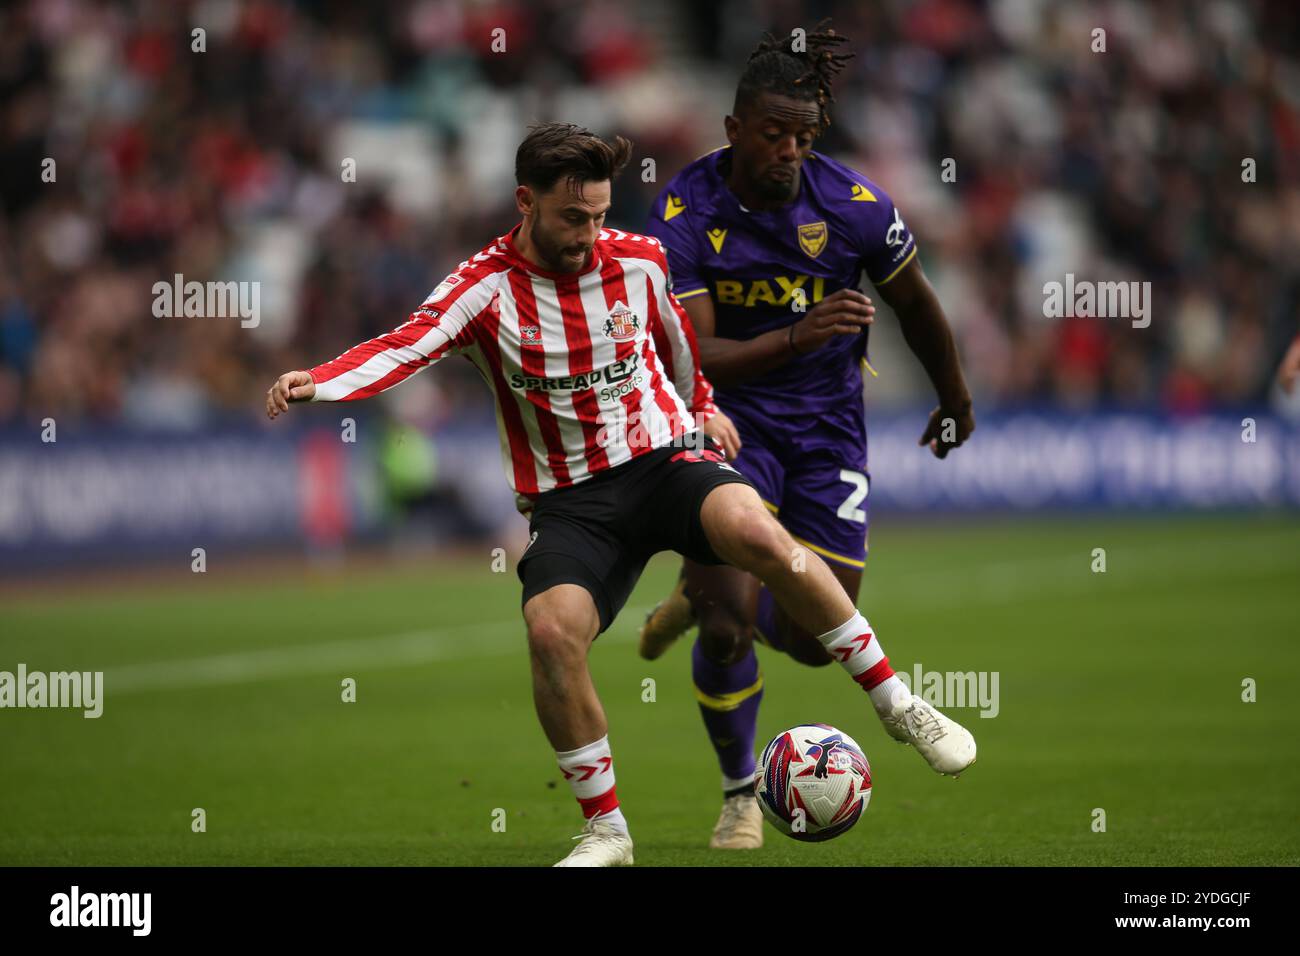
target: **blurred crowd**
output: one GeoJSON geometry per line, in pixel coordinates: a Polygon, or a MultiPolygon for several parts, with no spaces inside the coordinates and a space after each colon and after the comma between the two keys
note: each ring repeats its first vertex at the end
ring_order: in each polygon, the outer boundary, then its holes
{"type": "MultiPolygon", "coordinates": [[[[513,152],[529,122],[563,119],[634,139],[635,161],[617,185],[611,225],[640,231],[655,192],[681,165],[718,144],[738,73],[764,28],[779,33],[829,17],[856,55],[837,80],[832,128],[818,146],[889,189],[919,240],[922,260],[948,310],[979,406],[1143,407],[1184,412],[1267,401],[1275,367],[1300,324],[1300,11],[1295,2],[974,0],[674,3],[600,0],[335,2],[30,0],[0,9],[0,422],[58,420],[196,427],[233,416],[254,417],[275,374],[330,359],[350,344],[399,324],[448,270],[514,224],[513,152]],[[1120,319],[1044,317],[1044,282],[1078,279],[1151,282],[1152,324],[1141,330],[1120,319]],[[260,282],[262,311],[255,326],[234,318],[156,317],[151,288],[175,277],[260,282]]],[[[405,418],[427,428],[483,410],[489,398],[468,363],[450,362],[393,394],[405,418]]],[[[924,400],[924,379],[902,351],[891,364],[907,371],[878,386],[880,402],[924,400]]]]}

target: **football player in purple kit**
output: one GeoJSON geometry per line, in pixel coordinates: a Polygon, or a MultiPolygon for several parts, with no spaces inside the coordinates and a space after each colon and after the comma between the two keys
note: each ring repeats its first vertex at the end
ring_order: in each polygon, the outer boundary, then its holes
{"type": "MultiPolygon", "coordinates": [[[[865,563],[869,480],[862,378],[874,305],[858,288],[863,273],[897,315],[907,344],[923,365],[939,397],[919,442],[940,458],[965,441],[975,427],[971,402],[947,319],[919,263],[915,240],[885,191],[864,176],[811,149],[815,138],[827,127],[832,77],[852,55],[834,50],[845,38],[821,27],[801,39],[764,37],[748,61],[725,125],[728,144],[685,167],[658,196],[646,231],[666,245],[674,292],[695,325],[703,370],[714,384],[716,403],[733,419],[742,443],[734,466],[748,478],[794,538],[826,560],[850,597],[856,600],[865,563]]],[[[704,722],[723,771],[724,806],[710,843],[715,848],[752,848],[762,845],[761,813],[753,796],[754,744],[763,683],[752,642],[756,638],[813,667],[832,661],[817,639],[793,626],[754,577],[729,567],[706,567],[686,560],[678,586],[648,617],[639,643],[642,657],[657,659],[678,636],[699,624],[693,655],[693,676],[704,722]]],[[[946,719],[914,694],[875,704],[887,730],[904,721],[933,736],[947,733],[946,719]]]]}

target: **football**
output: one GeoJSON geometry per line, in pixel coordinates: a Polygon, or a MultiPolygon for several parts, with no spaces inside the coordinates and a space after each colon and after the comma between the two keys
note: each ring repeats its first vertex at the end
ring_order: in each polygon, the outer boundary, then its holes
{"type": "Polygon", "coordinates": [[[781,832],[795,839],[812,842],[828,840],[847,832],[860,818],[870,800],[872,783],[868,759],[852,737],[826,724],[799,725],[776,736],[763,750],[756,772],[755,790],[763,815],[781,832]]]}

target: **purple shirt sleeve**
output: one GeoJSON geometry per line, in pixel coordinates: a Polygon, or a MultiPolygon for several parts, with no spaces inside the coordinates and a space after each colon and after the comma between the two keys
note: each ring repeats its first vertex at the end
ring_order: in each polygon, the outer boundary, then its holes
{"type": "Polygon", "coordinates": [[[891,199],[876,187],[871,187],[871,192],[876,201],[863,203],[864,241],[862,264],[867,276],[875,286],[879,286],[889,282],[916,254],[916,242],[891,199]]]}

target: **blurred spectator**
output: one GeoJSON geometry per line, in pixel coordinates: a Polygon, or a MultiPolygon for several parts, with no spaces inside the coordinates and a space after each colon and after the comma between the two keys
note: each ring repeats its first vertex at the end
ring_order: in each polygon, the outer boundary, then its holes
{"type": "MultiPolygon", "coordinates": [[[[654,192],[685,162],[718,144],[737,75],[763,28],[781,33],[829,15],[857,54],[837,85],[833,129],[819,146],[885,184],[903,209],[956,328],[979,403],[1053,402],[1068,408],[1147,405],[1182,411],[1263,400],[1300,313],[1300,6],[1287,2],[969,0],[677,3],[410,0],[380,4],[231,0],[172,3],[33,0],[0,9],[0,422],[55,417],[193,427],[222,415],[257,415],[265,387],[282,369],[317,362],[399,323],[448,270],[513,224],[513,152],[528,123],[561,118],[633,138],[639,153],[619,187],[610,225],[639,230],[654,192]],[[1085,279],[1152,282],[1151,327],[1084,317],[1044,319],[1042,286],[1068,272],[1085,279]],[[262,283],[262,321],[247,329],[235,318],[155,318],[151,287],[180,273],[188,280],[253,280],[262,283]],[[939,180],[943,158],[956,158],[956,183],[939,180]],[[642,182],[640,159],[656,159],[656,182],[642,182]],[[1106,52],[1092,52],[1093,29],[1106,30],[1106,52]],[[204,29],[205,52],[194,52],[194,29],[204,29]]],[[[438,393],[451,409],[481,407],[489,398],[467,366],[445,370],[438,393]]]]}

